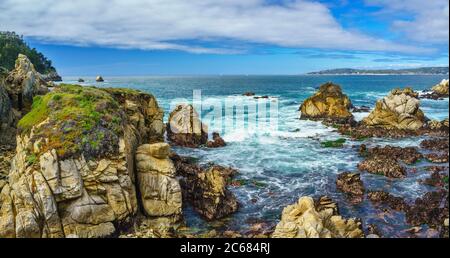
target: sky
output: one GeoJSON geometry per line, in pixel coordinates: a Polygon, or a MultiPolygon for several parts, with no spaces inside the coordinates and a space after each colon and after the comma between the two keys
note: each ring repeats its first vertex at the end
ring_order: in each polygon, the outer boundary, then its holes
{"type": "Polygon", "coordinates": [[[301,74],[318,70],[338,68],[362,68],[366,69],[389,68],[395,69],[428,66],[449,66],[449,0],[227,0],[80,0],[76,1],[60,0],[0,0],[0,31],[14,31],[24,36],[27,42],[51,59],[61,76],[92,76],[100,74],[106,76],[242,74],[301,74]]]}

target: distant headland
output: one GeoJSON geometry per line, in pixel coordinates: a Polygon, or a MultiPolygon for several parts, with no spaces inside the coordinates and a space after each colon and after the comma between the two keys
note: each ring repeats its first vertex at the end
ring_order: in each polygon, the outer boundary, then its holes
{"type": "Polygon", "coordinates": [[[420,67],[422,68],[398,69],[358,69],[346,68],[332,69],[313,72],[308,73],[308,75],[449,75],[449,67],[420,67]]]}

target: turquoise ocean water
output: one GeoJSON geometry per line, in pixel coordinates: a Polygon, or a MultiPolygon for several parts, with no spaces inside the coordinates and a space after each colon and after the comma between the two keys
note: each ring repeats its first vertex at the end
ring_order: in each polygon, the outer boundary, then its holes
{"type": "MultiPolygon", "coordinates": [[[[372,108],[375,104],[376,100],[384,96],[393,88],[409,86],[418,91],[430,88],[449,76],[417,76],[413,75],[393,76],[306,76],[221,76],[147,77],[116,77],[106,78],[104,83],[96,83],[94,78],[82,77],[87,81],[82,85],[94,85],[100,87],[123,87],[137,89],[156,95],[159,105],[165,110],[165,120],[173,104],[185,99],[192,102],[193,90],[201,90],[202,112],[206,123],[213,128],[208,119],[212,115],[211,107],[217,103],[224,103],[226,99],[239,100],[248,103],[257,101],[277,104],[277,129],[265,126],[250,130],[247,123],[236,123],[233,128],[220,132],[228,144],[225,148],[211,149],[202,148],[198,149],[174,148],[179,154],[197,157],[203,163],[210,162],[233,167],[239,170],[237,178],[258,182],[231,188],[242,205],[237,213],[217,223],[207,223],[197,216],[190,207],[186,207],[185,212],[188,226],[202,230],[214,228],[236,230],[244,232],[255,222],[264,221],[275,223],[279,220],[282,208],[296,201],[300,196],[309,195],[313,196],[328,195],[338,202],[342,216],[361,217],[365,226],[375,223],[385,236],[408,236],[405,230],[410,227],[405,223],[403,214],[394,212],[386,214],[366,200],[355,206],[341,193],[336,191],[335,182],[338,173],[345,171],[357,171],[356,165],[361,160],[357,152],[357,147],[361,142],[347,141],[343,149],[329,149],[320,147],[320,140],[341,138],[333,129],[318,122],[299,120],[298,108],[303,100],[314,93],[319,85],[329,81],[340,84],[355,106],[365,105],[372,108]],[[271,98],[257,100],[252,97],[241,96],[245,92],[253,92],[257,95],[267,95],[271,98]]],[[[419,179],[427,177],[429,172],[410,173],[406,179],[391,179],[362,172],[362,176],[366,189],[375,190],[383,189],[412,201],[433,188],[417,183],[419,179]]],[[[429,118],[441,120],[448,117],[449,103],[448,98],[443,100],[421,100],[421,108],[429,118]]],[[[364,142],[369,145],[419,146],[420,138],[406,138],[401,140],[371,139],[364,142]]],[[[243,122],[254,110],[247,110],[241,114],[236,112],[235,117],[243,116],[243,122]]],[[[356,120],[364,117],[368,113],[355,113],[356,120]]],[[[77,78],[64,78],[67,83],[76,83],[77,78]]],[[[232,119],[233,113],[225,113],[224,121],[232,119]]],[[[423,162],[416,165],[420,167],[428,165],[423,162]]],[[[425,233],[433,235],[433,231],[425,233]]]]}

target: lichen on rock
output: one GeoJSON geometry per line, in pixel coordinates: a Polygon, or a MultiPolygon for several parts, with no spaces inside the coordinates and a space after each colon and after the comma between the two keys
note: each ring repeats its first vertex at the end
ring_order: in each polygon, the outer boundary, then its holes
{"type": "Polygon", "coordinates": [[[135,186],[135,152],[138,146],[145,142],[154,142],[163,140],[162,112],[153,96],[136,91],[120,89],[101,89],[71,85],[60,85],[47,95],[35,97],[31,111],[19,121],[16,154],[13,160],[7,184],[3,187],[0,197],[0,237],[105,237],[116,233],[138,210],[138,201],[135,186]]]}

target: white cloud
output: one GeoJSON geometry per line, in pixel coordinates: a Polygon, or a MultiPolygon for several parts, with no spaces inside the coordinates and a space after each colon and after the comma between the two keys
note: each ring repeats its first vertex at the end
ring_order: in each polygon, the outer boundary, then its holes
{"type": "Polygon", "coordinates": [[[449,0],[366,0],[367,3],[373,5],[381,6],[385,8],[382,12],[400,14],[411,13],[415,17],[412,19],[398,19],[393,22],[393,28],[405,32],[408,38],[419,42],[430,43],[448,43],[449,35],[449,0]]]}
{"type": "Polygon", "coordinates": [[[329,10],[325,5],[304,0],[285,1],[284,5],[271,5],[262,0],[227,0],[223,1],[211,0],[84,0],[75,1],[59,0],[0,0],[0,30],[10,30],[46,41],[82,45],[97,45],[124,48],[155,49],[161,50],[169,49],[200,53],[235,53],[243,50],[237,47],[221,47],[220,42],[227,41],[245,43],[255,43],[275,45],[285,47],[306,47],[345,50],[382,51],[408,53],[429,53],[431,49],[396,43],[368,36],[359,32],[345,30],[334,18],[329,10]],[[188,41],[192,43],[182,43],[188,41]]]}

